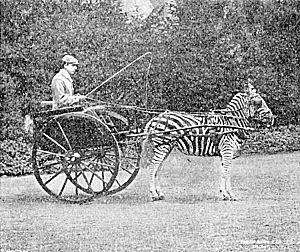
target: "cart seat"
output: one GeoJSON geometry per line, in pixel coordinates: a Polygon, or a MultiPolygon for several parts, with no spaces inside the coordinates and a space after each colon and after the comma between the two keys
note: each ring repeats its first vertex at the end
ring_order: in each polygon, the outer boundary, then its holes
{"type": "Polygon", "coordinates": [[[32,113],[32,117],[34,118],[41,117],[45,117],[57,115],[67,113],[75,112],[79,112],[84,110],[84,108],[82,105],[78,105],[69,107],[65,107],[53,110],[52,109],[53,101],[41,101],[40,103],[40,107],[43,109],[40,111],[39,111],[32,113]]]}

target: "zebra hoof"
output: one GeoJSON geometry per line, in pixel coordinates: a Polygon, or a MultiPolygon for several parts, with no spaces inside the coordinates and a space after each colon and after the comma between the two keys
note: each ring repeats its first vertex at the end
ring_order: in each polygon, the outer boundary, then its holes
{"type": "Polygon", "coordinates": [[[153,196],[151,197],[152,201],[159,201],[160,199],[160,197],[153,196]]]}
{"type": "Polygon", "coordinates": [[[165,200],[165,196],[163,195],[161,195],[157,198],[159,198],[159,200],[165,200]]]}
{"type": "Polygon", "coordinates": [[[238,201],[238,198],[235,196],[230,196],[230,201],[238,201]]]}
{"type": "Polygon", "coordinates": [[[227,201],[230,200],[230,195],[225,192],[221,190],[220,189],[221,196],[222,194],[222,199],[223,201],[227,201]]]}
{"type": "Polygon", "coordinates": [[[222,197],[223,201],[237,201],[238,199],[238,198],[229,194],[223,194],[222,197]]]}
{"type": "Polygon", "coordinates": [[[225,195],[223,195],[222,200],[225,201],[229,201],[230,199],[230,197],[225,195]]]}

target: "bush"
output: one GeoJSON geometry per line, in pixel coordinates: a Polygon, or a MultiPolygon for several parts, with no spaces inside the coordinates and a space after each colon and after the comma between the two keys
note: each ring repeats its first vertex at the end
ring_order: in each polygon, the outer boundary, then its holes
{"type": "Polygon", "coordinates": [[[31,145],[25,141],[21,138],[13,140],[7,140],[1,141],[0,146],[1,151],[0,158],[0,176],[6,175],[9,176],[13,176],[30,174],[32,173],[31,164],[31,145]]]}
{"type": "Polygon", "coordinates": [[[242,153],[249,154],[272,154],[280,152],[284,152],[299,151],[300,149],[300,126],[289,125],[291,126],[281,126],[275,130],[270,130],[266,129],[251,133],[245,144],[242,148],[242,153]]]}

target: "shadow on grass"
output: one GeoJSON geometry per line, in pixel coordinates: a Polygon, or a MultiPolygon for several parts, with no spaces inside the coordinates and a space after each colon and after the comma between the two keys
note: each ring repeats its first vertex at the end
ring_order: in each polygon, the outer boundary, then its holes
{"type": "Polygon", "coordinates": [[[106,197],[103,197],[95,199],[96,204],[117,204],[136,205],[150,203],[160,203],[183,204],[196,204],[200,202],[218,202],[222,201],[221,197],[215,196],[217,195],[213,195],[205,194],[205,193],[201,195],[186,195],[170,196],[166,196],[164,200],[154,201],[153,202],[149,195],[139,194],[126,194],[114,195],[106,197]]]}
{"type": "Polygon", "coordinates": [[[46,196],[36,195],[15,195],[12,197],[1,197],[0,199],[2,203],[23,203],[46,203],[44,202],[50,203],[54,203],[58,202],[65,203],[61,201],[59,201],[53,197],[45,195],[46,196]]]}
{"type": "Polygon", "coordinates": [[[80,203],[76,203],[60,200],[56,198],[49,195],[15,195],[12,197],[0,197],[0,202],[7,204],[13,204],[17,203],[22,204],[39,204],[48,203],[62,205],[79,205],[90,204],[94,201],[92,200],[94,199],[88,200],[85,202],[80,203]]]}
{"type": "Polygon", "coordinates": [[[167,201],[174,203],[187,204],[196,204],[200,202],[218,202],[222,201],[221,198],[215,195],[212,195],[205,193],[201,194],[197,194],[197,195],[190,194],[192,195],[182,195],[174,196],[167,201]]]}
{"type": "Polygon", "coordinates": [[[0,202],[6,204],[17,203],[21,204],[36,203],[38,204],[43,203],[51,203],[61,205],[75,204],[75,205],[106,204],[123,204],[134,205],[143,204],[151,201],[150,197],[144,195],[138,194],[120,194],[105,196],[101,196],[93,198],[87,202],[81,203],[76,203],[68,202],[61,200],[49,195],[44,195],[32,194],[28,195],[19,194],[21,195],[8,196],[0,197],[0,202]]]}
{"type": "Polygon", "coordinates": [[[151,201],[150,197],[147,196],[149,195],[134,193],[121,193],[123,194],[118,194],[107,196],[100,197],[95,199],[94,202],[101,204],[124,204],[133,205],[144,204],[151,201]]]}

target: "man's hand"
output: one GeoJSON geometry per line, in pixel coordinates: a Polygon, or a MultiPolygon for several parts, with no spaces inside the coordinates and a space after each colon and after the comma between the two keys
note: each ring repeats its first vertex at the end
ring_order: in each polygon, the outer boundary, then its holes
{"type": "Polygon", "coordinates": [[[77,103],[86,99],[86,96],[79,94],[77,94],[71,97],[71,104],[77,103]]]}
{"type": "Polygon", "coordinates": [[[78,100],[78,101],[83,100],[87,99],[86,98],[86,96],[85,95],[77,94],[75,95],[78,100]]]}

